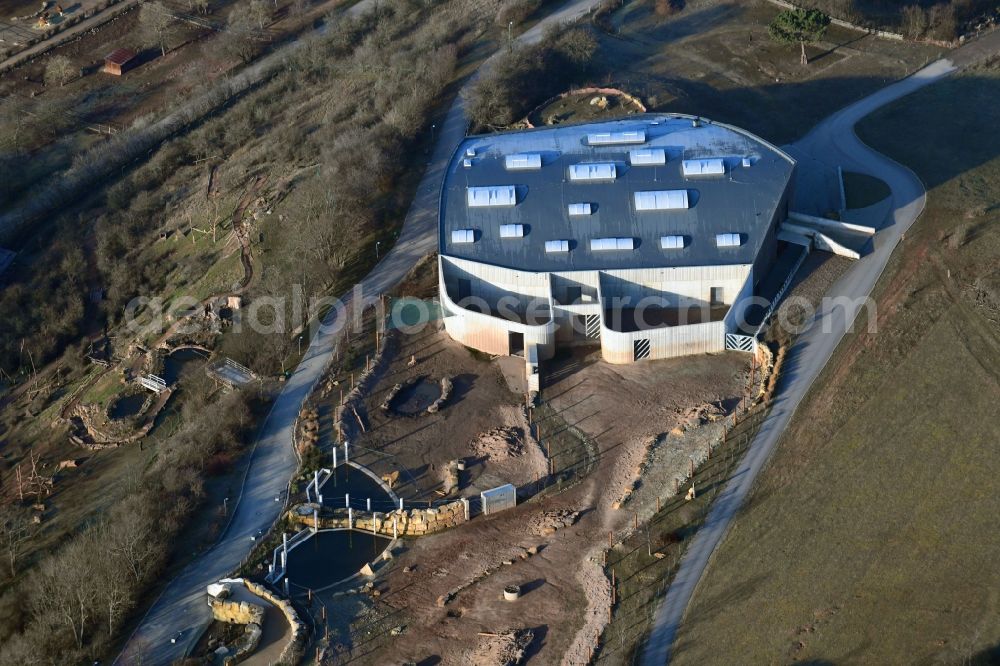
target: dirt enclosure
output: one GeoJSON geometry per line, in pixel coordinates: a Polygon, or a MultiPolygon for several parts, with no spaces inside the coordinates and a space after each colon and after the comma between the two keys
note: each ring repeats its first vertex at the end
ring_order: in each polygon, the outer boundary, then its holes
{"type": "Polygon", "coordinates": [[[358,460],[372,465],[381,474],[399,471],[396,492],[407,499],[439,499],[447,495],[473,495],[483,490],[509,483],[521,486],[545,474],[547,465],[541,450],[530,434],[522,398],[508,389],[496,364],[452,341],[444,332],[429,328],[414,334],[395,333],[390,341],[389,356],[374,388],[365,401],[367,427],[354,446],[366,449],[358,460]],[[436,412],[429,413],[426,409],[399,411],[399,406],[416,402],[405,393],[414,386],[433,385],[446,379],[451,385],[450,393],[436,412]],[[446,490],[449,462],[462,459],[466,469],[459,471],[457,487],[446,490]],[[396,397],[392,397],[394,387],[399,387],[396,397]]]}
{"type": "MultiPolygon", "coordinates": [[[[503,664],[518,653],[530,664],[584,664],[607,615],[610,591],[599,562],[609,531],[618,536],[631,528],[636,514],[674,492],[670,475],[684,475],[701,425],[736,408],[747,381],[749,356],[732,353],[614,366],[602,362],[596,348],[576,348],[544,365],[542,397],[549,418],[589,436],[597,444],[596,463],[588,476],[563,488],[526,499],[516,508],[487,518],[480,516],[458,529],[405,542],[384,577],[376,581],[380,603],[393,609],[403,635],[387,638],[379,649],[355,657],[357,663],[503,664]],[[678,454],[653,467],[646,465],[652,444],[669,432],[678,454]],[[520,599],[504,600],[504,587],[514,584],[521,587],[520,599]]],[[[401,470],[398,489],[405,495],[437,499],[447,462],[460,458],[470,461],[455,493],[466,497],[501,483],[527,484],[547,471],[546,446],[532,438],[521,394],[512,391],[497,361],[470,352],[438,330],[400,338],[365,406],[369,429],[358,443],[391,458],[401,470]],[[413,377],[445,378],[452,378],[455,390],[438,413],[403,417],[380,408],[393,387],[413,377]]]]}

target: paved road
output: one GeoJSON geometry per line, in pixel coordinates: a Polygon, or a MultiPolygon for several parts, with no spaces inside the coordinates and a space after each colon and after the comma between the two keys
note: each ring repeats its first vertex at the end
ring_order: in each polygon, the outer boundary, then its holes
{"type": "MultiPolygon", "coordinates": [[[[218,544],[189,565],[164,590],[128,641],[116,664],[166,664],[185,656],[210,618],[205,595],[205,585],[229,574],[250,551],[250,536],[272,525],[284,504],[275,500],[285,489],[297,466],[291,442],[294,422],[303,402],[331,360],[339,338],[335,312],[330,317],[315,334],[303,359],[286,384],[260,430],[247,472],[243,492],[234,507],[231,521],[218,544]],[[181,636],[175,645],[169,640],[179,632],[181,636]]],[[[463,98],[459,94],[438,131],[438,141],[394,247],[352,293],[342,298],[346,313],[370,304],[400,281],[418,260],[436,249],[437,208],[442,176],[456,147],[466,134],[468,125],[463,98]]],[[[545,28],[552,24],[576,20],[587,13],[597,0],[578,0],[568,3],[521,35],[517,42],[527,44],[539,41],[545,28]]],[[[349,9],[353,13],[363,12],[374,4],[374,0],[365,0],[349,9]]]]}
{"type": "MultiPolygon", "coordinates": [[[[784,367],[784,375],[771,411],[735,474],[713,505],[703,527],[699,530],[683,558],[677,574],[655,616],[652,633],[643,653],[642,664],[646,666],[668,663],[672,645],[686,609],[711,558],[805,394],[824,367],[854,319],[855,309],[825,306],[819,310],[810,325],[789,350],[784,367]]],[[[893,193],[893,210],[886,226],[876,236],[872,253],[862,258],[830,289],[829,296],[857,301],[869,295],[902,235],[925,208],[925,192],[919,179],[908,169],[870,149],[856,137],[853,128],[859,120],[878,108],[955,71],[951,60],[939,60],[907,78],[832,114],[790,149],[803,163],[876,174],[888,183],[893,193]]]]}

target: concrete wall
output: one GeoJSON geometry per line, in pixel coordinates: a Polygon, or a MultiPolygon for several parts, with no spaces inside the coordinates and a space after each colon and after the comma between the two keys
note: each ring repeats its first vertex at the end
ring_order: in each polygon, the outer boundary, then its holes
{"type": "MultiPolygon", "coordinates": [[[[565,344],[584,337],[573,330],[573,317],[598,314],[602,317],[601,341],[603,358],[610,363],[630,363],[634,361],[634,340],[650,340],[650,359],[723,351],[725,333],[734,330],[741,301],[751,296],[757,272],[748,264],[717,266],[566,272],[550,274],[533,274],[447,257],[439,257],[440,294],[445,313],[444,325],[449,335],[462,344],[493,355],[510,355],[510,333],[523,333],[525,348],[533,344],[538,346],[540,361],[553,357],[557,342],[565,344]],[[672,308],[709,303],[713,288],[722,288],[725,303],[736,304],[724,321],[669,327],[626,333],[612,331],[605,320],[601,304],[613,305],[612,298],[628,299],[622,305],[635,306],[648,297],[660,299],[672,308]],[[458,278],[470,280],[471,294],[493,302],[509,293],[541,300],[547,305],[551,321],[538,325],[530,325],[463,308],[456,303],[458,278]],[[580,289],[582,302],[569,305],[569,292],[580,289]]],[[[770,242],[760,263],[768,266],[772,260],[773,249],[770,242]]]]}
{"type": "Polygon", "coordinates": [[[632,306],[645,297],[653,297],[665,299],[671,307],[710,302],[712,288],[722,287],[725,303],[732,303],[742,288],[750,271],[750,265],[740,265],[617,270],[601,271],[600,290],[603,303],[608,304],[611,298],[628,298],[632,306]]]}
{"type": "Polygon", "coordinates": [[[615,332],[604,326],[602,317],[601,342],[602,357],[605,362],[616,364],[625,364],[634,362],[634,341],[647,338],[650,343],[650,353],[647,359],[658,359],[724,351],[725,335],[726,330],[724,321],[663,328],[625,333],[615,332]]]}
{"type": "Polygon", "coordinates": [[[439,257],[439,291],[445,315],[444,324],[449,335],[458,342],[489,354],[510,355],[510,333],[519,333],[523,335],[525,348],[532,344],[538,346],[540,360],[547,360],[554,355],[556,323],[551,319],[551,301],[548,294],[548,274],[537,274],[532,280],[524,276],[533,275],[517,271],[508,271],[461,260],[439,257]],[[536,294],[548,304],[549,321],[543,324],[531,325],[509,320],[463,308],[454,301],[450,294],[457,294],[457,286],[453,285],[457,275],[453,271],[452,262],[459,263],[460,275],[470,275],[480,267],[484,270],[472,285],[472,294],[499,294],[496,285],[488,286],[482,275],[497,275],[502,284],[517,286],[521,294],[536,294]],[[544,278],[544,292],[540,293],[542,282],[539,275],[544,278]],[[503,276],[498,271],[517,275],[503,276]]]}

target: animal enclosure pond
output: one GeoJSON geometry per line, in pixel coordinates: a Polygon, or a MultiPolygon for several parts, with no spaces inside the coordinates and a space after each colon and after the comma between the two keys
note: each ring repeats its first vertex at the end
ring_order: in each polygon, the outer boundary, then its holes
{"type": "Polygon", "coordinates": [[[389,406],[391,410],[399,414],[411,416],[425,412],[442,394],[440,383],[428,377],[422,377],[412,384],[403,387],[393,399],[389,406]]]}
{"type": "Polygon", "coordinates": [[[140,392],[138,393],[129,393],[116,398],[113,403],[109,406],[108,414],[110,418],[115,420],[122,419],[134,416],[140,413],[147,397],[145,393],[140,392]]]}
{"type": "Polygon", "coordinates": [[[182,347],[173,351],[164,359],[163,378],[168,386],[173,386],[181,379],[199,370],[207,363],[209,355],[206,351],[193,347],[182,347]]]}
{"type": "Polygon", "coordinates": [[[398,508],[382,486],[366,473],[356,468],[341,463],[333,472],[331,476],[321,485],[321,492],[324,506],[334,508],[347,508],[346,499],[349,494],[350,506],[357,510],[367,510],[367,500],[371,499],[371,507],[373,511],[387,512],[398,508]]]}
{"type": "Polygon", "coordinates": [[[338,529],[334,530],[322,530],[289,551],[287,563],[287,574],[291,583],[316,590],[332,585],[358,573],[364,565],[377,558],[390,545],[391,539],[354,530],[338,529]]]}

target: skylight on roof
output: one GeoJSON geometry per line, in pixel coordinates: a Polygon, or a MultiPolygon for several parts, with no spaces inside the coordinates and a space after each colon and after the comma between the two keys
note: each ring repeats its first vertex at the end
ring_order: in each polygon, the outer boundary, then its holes
{"type": "Polygon", "coordinates": [[[467,203],[469,207],[483,207],[512,206],[516,204],[516,198],[515,187],[512,185],[502,185],[504,186],[467,187],[467,203]]]}
{"type": "Polygon", "coordinates": [[[687,190],[664,190],[660,191],[638,191],[634,193],[634,200],[636,211],[680,210],[689,208],[689,200],[687,190]]]}
{"type": "Polygon", "coordinates": [[[540,169],[542,165],[541,154],[514,154],[505,156],[505,170],[529,170],[540,169]]]}
{"type": "Polygon", "coordinates": [[[589,133],[587,136],[587,144],[592,146],[630,144],[638,144],[645,143],[646,139],[645,130],[635,130],[612,132],[605,132],[589,133]]]}
{"type": "Polygon", "coordinates": [[[569,252],[569,240],[550,240],[545,242],[545,252],[548,253],[569,252]]]}
{"type": "Polygon", "coordinates": [[[737,233],[723,233],[716,235],[716,241],[717,247],[736,247],[742,244],[741,234],[737,233]]]}
{"type": "Polygon", "coordinates": [[[661,249],[684,249],[684,237],[680,235],[669,235],[667,236],[661,236],[660,241],[661,249]]]}
{"type": "Polygon", "coordinates": [[[592,214],[592,207],[590,203],[570,203],[568,206],[568,214],[571,216],[584,216],[592,214]]]}
{"type": "Polygon", "coordinates": [[[524,235],[524,227],[520,224],[505,224],[500,226],[500,238],[522,238],[524,235]]]}
{"type": "Polygon", "coordinates": [[[634,238],[597,238],[590,241],[590,249],[594,251],[619,250],[634,250],[634,238]]]}
{"type": "Polygon", "coordinates": [[[694,176],[706,176],[723,175],[725,172],[724,160],[720,158],[702,158],[700,159],[691,159],[682,161],[682,172],[685,177],[694,176]]]}
{"type": "Polygon", "coordinates": [[[569,167],[569,176],[571,181],[615,180],[617,173],[615,163],[582,163],[580,164],[574,164],[569,167]]]}
{"type": "Polygon", "coordinates": [[[452,243],[471,243],[475,242],[475,233],[473,229],[456,229],[452,231],[451,236],[452,243]]]}
{"type": "Polygon", "coordinates": [[[666,164],[666,154],[664,149],[656,148],[652,149],[636,149],[629,151],[629,161],[632,166],[660,166],[666,164]]]}

